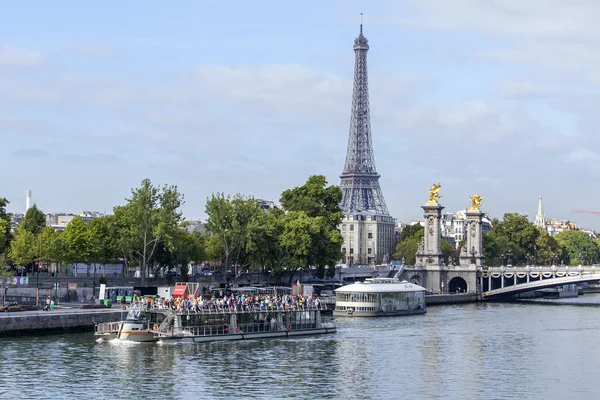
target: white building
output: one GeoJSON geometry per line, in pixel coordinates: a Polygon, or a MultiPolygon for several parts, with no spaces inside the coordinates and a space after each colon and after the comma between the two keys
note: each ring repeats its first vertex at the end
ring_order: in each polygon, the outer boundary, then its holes
{"type": "Polygon", "coordinates": [[[76,214],[70,213],[64,213],[46,214],[46,225],[51,227],[55,229],[53,230],[60,231],[64,230],[69,223],[76,217],[81,216],[84,222],[88,222],[95,218],[99,218],[105,216],[105,214],[100,212],[94,211],[82,211],[76,214]]]}
{"type": "Polygon", "coordinates": [[[350,214],[345,214],[342,220],[341,231],[344,241],[342,251],[347,265],[365,265],[386,263],[389,262],[394,251],[394,239],[395,219],[391,216],[365,212],[357,212],[350,214]]]}
{"type": "MultiPolygon", "coordinates": [[[[453,213],[444,213],[441,218],[441,237],[453,243],[458,246],[462,240],[466,238],[467,230],[466,216],[467,208],[453,213]]],[[[482,218],[482,233],[489,233],[492,229],[491,220],[486,213],[482,218]]]]}

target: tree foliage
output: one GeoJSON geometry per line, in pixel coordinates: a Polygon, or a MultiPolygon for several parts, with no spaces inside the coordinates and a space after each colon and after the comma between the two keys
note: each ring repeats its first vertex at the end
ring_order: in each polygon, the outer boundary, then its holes
{"type": "Polygon", "coordinates": [[[6,208],[9,203],[6,198],[0,198],[0,255],[6,255],[8,249],[12,238],[11,231],[11,214],[7,213],[6,208]]]}
{"type": "Polygon", "coordinates": [[[37,253],[36,251],[37,247],[34,233],[26,229],[25,225],[20,224],[15,231],[13,240],[11,241],[9,254],[15,266],[25,266],[32,263],[36,259],[37,253]]]}
{"type": "Polygon", "coordinates": [[[585,232],[574,230],[564,231],[556,235],[556,241],[564,250],[565,263],[572,265],[595,263],[599,261],[600,257],[600,250],[596,242],[585,232]]]}
{"type": "Polygon", "coordinates": [[[545,230],[538,228],[525,217],[517,214],[505,214],[502,220],[495,219],[492,223],[493,228],[492,232],[483,236],[483,251],[487,265],[497,265],[504,264],[523,265],[527,264],[548,265],[558,263],[563,263],[568,265],[589,264],[600,261],[600,248],[597,242],[586,233],[578,230],[566,230],[553,237],[545,230]]]}
{"type": "Polygon", "coordinates": [[[88,264],[91,260],[92,250],[90,233],[89,233],[88,228],[81,216],[77,216],[70,221],[61,235],[61,237],[64,241],[64,248],[62,257],[62,261],[67,264],[84,263],[88,264]]]}
{"type": "Polygon", "coordinates": [[[221,260],[226,271],[232,271],[235,277],[250,269],[269,270],[272,274],[281,275],[289,272],[291,280],[297,270],[312,267],[316,268],[318,276],[323,277],[327,271],[328,276],[333,276],[335,265],[341,258],[342,237],[337,228],[341,222],[342,214],[339,204],[342,196],[341,190],[335,186],[328,186],[324,176],[311,176],[304,185],[283,192],[280,200],[283,210],[275,209],[264,210],[254,198],[237,195],[233,197],[220,193],[214,194],[207,201],[205,211],[208,216],[206,228],[210,235],[207,241],[207,255],[221,260]]]}
{"type": "MultiPolygon", "coordinates": [[[[407,225],[403,227],[400,241],[397,243],[394,255],[394,259],[404,260],[407,265],[414,265],[416,262],[416,254],[424,236],[424,227],[419,224],[414,224],[412,225],[407,225]]],[[[440,245],[443,258],[448,265],[452,263],[455,258],[457,258],[457,251],[453,245],[453,244],[440,237],[440,245]]]]}
{"type": "Polygon", "coordinates": [[[211,243],[211,249],[222,260],[225,271],[232,271],[236,278],[250,265],[249,244],[251,238],[249,228],[260,214],[264,212],[257,201],[251,197],[246,197],[238,194],[233,197],[219,193],[211,195],[211,199],[207,199],[205,211],[208,216],[206,227],[207,231],[215,237],[211,243]]]}
{"type": "Polygon", "coordinates": [[[115,207],[115,215],[118,219],[119,233],[118,247],[126,254],[131,254],[136,258],[140,267],[143,285],[147,273],[157,248],[161,242],[170,250],[173,245],[173,236],[179,228],[179,223],[183,220],[179,209],[183,202],[183,197],[178,191],[176,186],[155,187],[149,179],[144,179],[138,189],[133,189],[126,205],[115,207]]]}
{"type": "Polygon", "coordinates": [[[416,261],[416,253],[424,235],[424,227],[419,224],[415,224],[413,225],[407,225],[403,227],[400,241],[397,243],[394,255],[394,259],[403,260],[408,265],[414,265],[416,261]]]}
{"type": "Polygon", "coordinates": [[[25,214],[19,225],[22,225],[24,229],[30,232],[37,236],[46,225],[46,221],[44,213],[40,210],[38,208],[36,204],[32,204],[34,205],[28,209],[25,214]]]}
{"type": "MultiPolygon", "coordinates": [[[[327,186],[326,178],[321,175],[310,176],[304,185],[284,191],[280,199],[283,209],[289,212],[303,212],[309,218],[313,220],[311,230],[311,242],[306,266],[316,266],[317,276],[321,278],[325,275],[325,268],[330,267],[326,274],[331,277],[335,272],[335,264],[342,258],[341,249],[343,238],[338,229],[343,216],[342,211],[339,205],[342,199],[342,190],[337,186],[327,186]]],[[[296,223],[295,216],[287,218],[286,223],[296,223]]]]}

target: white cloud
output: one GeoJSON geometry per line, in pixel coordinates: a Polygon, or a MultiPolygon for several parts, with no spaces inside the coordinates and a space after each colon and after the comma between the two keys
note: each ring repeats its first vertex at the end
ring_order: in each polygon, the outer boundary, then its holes
{"type": "Polygon", "coordinates": [[[496,41],[503,40],[505,44],[499,43],[476,50],[473,55],[493,60],[518,63],[557,73],[568,73],[571,79],[600,85],[600,32],[597,28],[597,22],[600,18],[600,3],[594,0],[581,0],[574,2],[559,0],[496,0],[492,1],[468,0],[441,1],[435,0],[404,0],[413,6],[416,14],[409,17],[390,17],[384,22],[427,29],[482,35],[486,35],[496,41]]]}
{"type": "Polygon", "coordinates": [[[28,67],[35,66],[40,64],[42,60],[42,55],[38,51],[16,48],[0,46],[0,67],[28,67]]]}
{"type": "Polygon", "coordinates": [[[79,43],[71,47],[70,50],[79,55],[96,59],[102,59],[107,60],[113,58],[113,56],[109,50],[106,47],[99,43],[93,43],[88,42],[84,43],[79,43]]]}
{"type": "Polygon", "coordinates": [[[550,85],[537,81],[525,79],[511,78],[507,79],[504,79],[498,82],[498,90],[501,95],[512,98],[523,99],[548,96],[556,92],[550,85]]]}

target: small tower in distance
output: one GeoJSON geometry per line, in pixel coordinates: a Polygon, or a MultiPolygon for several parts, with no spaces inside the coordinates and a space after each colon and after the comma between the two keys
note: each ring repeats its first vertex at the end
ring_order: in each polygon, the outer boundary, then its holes
{"type": "Polygon", "coordinates": [[[32,204],[32,194],[31,190],[27,190],[26,193],[26,204],[25,213],[31,208],[32,204]]]}
{"type": "Polygon", "coordinates": [[[535,220],[534,225],[539,228],[546,229],[546,221],[543,209],[542,195],[540,194],[537,213],[536,216],[535,220]]]}

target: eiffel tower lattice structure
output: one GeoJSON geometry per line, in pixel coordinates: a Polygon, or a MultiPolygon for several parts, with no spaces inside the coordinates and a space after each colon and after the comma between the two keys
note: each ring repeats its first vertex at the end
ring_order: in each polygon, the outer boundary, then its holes
{"type": "Polygon", "coordinates": [[[354,40],[355,62],[352,107],[350,127],[346,158],[343,172],[340,176],[341,180],[340,186],[343,193],[341,207],[346,214],[357,212],[365,212],[380,215],[389,215],[379,182],[380,175],[376,171],[371,133],[369,99],[367,63],[367,53],[369,49],[368,41],[363,34],[362,13],[359,37],[354,40]]]}

